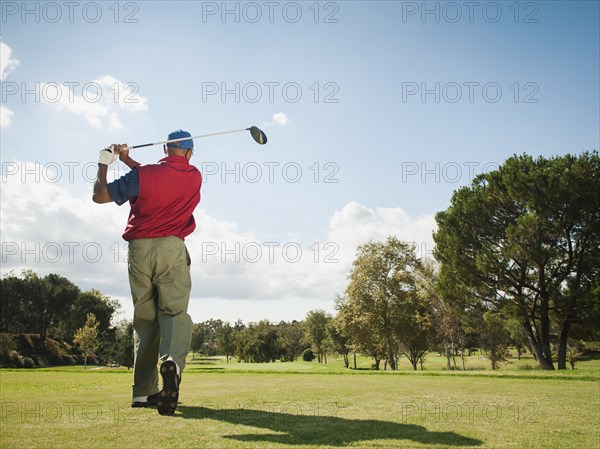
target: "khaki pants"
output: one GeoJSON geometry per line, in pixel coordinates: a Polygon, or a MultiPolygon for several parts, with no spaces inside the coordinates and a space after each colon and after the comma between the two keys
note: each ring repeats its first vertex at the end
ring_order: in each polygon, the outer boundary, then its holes
{"type": "Polygon", "coordinates": [[[170,355],[182,371],[190,348],[192,329],[192,321],[187,311],[191,287],[190,266],[191,262],[189,254],[182,239],[170,235],[169,237],[133,240],[129,242],[128,260],[129,278],[134,307],[133,327],[135,331],[135,351],[133,397],[152,395],[159,392],[157,363],[159,357],[164,362],[170,355]]]}

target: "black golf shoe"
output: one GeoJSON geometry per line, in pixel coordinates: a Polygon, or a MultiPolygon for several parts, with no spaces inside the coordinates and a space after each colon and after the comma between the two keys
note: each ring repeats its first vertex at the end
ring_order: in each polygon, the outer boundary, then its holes
{"type": "Polygon", "coordinates": [[[145,402],[139,401],[134,401],[131,403],[131,407],[134,408],[153,408],[157,406],[157,402],[159,397],[159,393],[154,393],[156,394],[150,395],[148,396],[146,401],[145,402]]]}
{"type": "Polygon", "coordinates": [[[174,361],[166,361],[161,364],[160,371],[163,382],[163,389],[158,393],[157,404],[157,408],[160,415],[173,415],[176,409],[178,400],[180,379],[177,373],[177,367],[174,361]]]}

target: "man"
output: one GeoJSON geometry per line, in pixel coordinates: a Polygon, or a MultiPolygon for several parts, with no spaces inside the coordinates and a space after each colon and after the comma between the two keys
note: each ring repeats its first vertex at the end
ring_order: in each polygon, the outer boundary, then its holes
{"type": "MultiPolygon", "coordinates": [[[[114,202],[122,206],[128,199],[131,209],[123,237],[129,243],[128,258],[129,279],[134,306],[135,353],[132,407],[157,407],[160,415],[173,415],[177,406],[181,375],[191,343],[192,321],[187,311],[191,287],[190,265],[191,261],[183,240],[196,229],[193,212],[200,200],[201,172],[188,162],[193,154],[193,140],[188,139],[168,144],[164,148],[165,157],[155,164],[142,165],[130,158],[127,145],[115,145],[100,151],[97,180],[94,185],[93,201],[97,203],[114,202]],[[132,170],[112,183],[107,183],[107,167],[118,158],[132,170]],[[159,392],[157,362],[160,357],[163,388],[159,392]]],[[[168,140],[191,137],[190,133],[180,130],[169,134],[168,140]]]]}

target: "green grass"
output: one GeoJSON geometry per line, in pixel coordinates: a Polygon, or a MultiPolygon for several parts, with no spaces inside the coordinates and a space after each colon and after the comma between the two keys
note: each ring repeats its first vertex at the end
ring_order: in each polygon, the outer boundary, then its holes
{"type": "Polygon", "coordinates": [[[357,356],[357,370],[349,370],[344,367],[342,358],[328,357],[328,363],[305,362],[245,363],[239,363],[234,359],[227,363],[225,357],[202,357],[188,358],[187,372],[203,372],[252,373],[276,373],[311,374],[365,374],[422,375],[487,376],[502,377],[506,376],[536,379],[548,379],[569,378],[587,380],[600,380],[600,359],[577,362],[575,370],[549,371],[535,369],[536,364],[532,357],[524,357],[520,360],[512,359],[507,363],[502,364],[500,370],[492,371],[488,360],[479,356],[466,357],[465,372],[459,359],[457,359],[457,371],[446,372],[446,358],[429,355],[426,360],[423,370],[414,371],[408,361],[404,357],[399,364],[399,371],[395,372],[383,369],[383,362],[380,371],[371,370],[372,359],[364,356],[357,356]]]}
{"type": "MultiPolygon", "coordinates": [[[[330,359],[327,366],[311,362],[260,364],[226,363],[222,358],[191,360],[184,374],[179,407],[174,417],[162,417],[154,410],[129,408],[132,372],[122,368],[109,368],[83,371],[82,367],[61,367],[27,370],[0,370],[2,416],[0,447],[79,448],[189,447],[200,448],[326,448],[330,447],[385,448],[598,448],[600,439],[600,379],[597,361],[582,362],[575,371],[558,372],[524,371],[508,364],[495,374],[489,371],[444,372],[440,369],[414,373],[410,370],[382,373],[365,370],[346,371],[339,360],[330,359]],[[544,379],[530,378],[542,374],[544,379]]],[[[370,364],[368,359],[361,360],[361,364],[370,364]]]]}

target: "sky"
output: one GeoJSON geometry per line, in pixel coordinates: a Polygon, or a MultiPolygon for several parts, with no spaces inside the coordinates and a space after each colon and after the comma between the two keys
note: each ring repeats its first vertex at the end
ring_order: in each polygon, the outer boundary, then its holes
{"type": "MultiPolygon", "coordinates": [[[[122,303],[119,318],[131,318],[132,310],[127,274],[127,246],[122,237],[129,205],[95,204],[90,200],[99,150],[112,143],[140,144],[164,140],[172,130],[185,129],[194,135],[259,126],[270,140],[260,147],[245,133],[196,140],[192,161],[203,173],[202,200],[195,213],[198,229],[185,240],[192,258],[192,289],[189,312],[195,323],[216,317],[227,321],[300,320],[314,308],[335,313],[334,296],[344,293],[357,245],[392,235],[415,244],[419,257],[431,257],[436,213],[449,207],[452,193],[479,174],[495,169],[514,153],[548,157],[598,150],[600,141],[600,3],[596,1],[457,2],[349,1],[327,2],[1,2],[0,28],[1,274],[31,269],[41,275],[58,272],[85,290],[95,288],[122,303]]],[[[163,156],[160,145],[131,151],[132,157],[142,163],[154,163],[163,156]]],[[[129,170],[119,162],[109,168],[110,180],[129,170]]]]}

